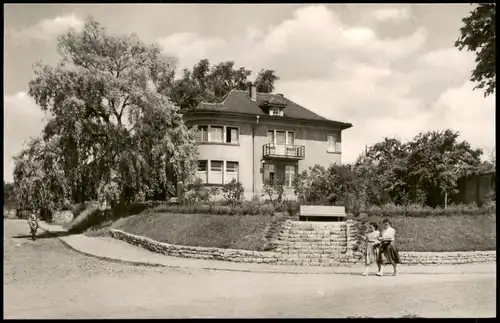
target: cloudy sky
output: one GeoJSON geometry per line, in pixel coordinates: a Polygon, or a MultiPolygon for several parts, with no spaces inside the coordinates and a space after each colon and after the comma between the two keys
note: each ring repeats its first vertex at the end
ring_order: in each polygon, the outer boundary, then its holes
{"type": "Polygon", "coordinates": [[[473,9],[467,4],[430,5],[330,5],[4,5],[4,180],[12,180],[13,158],[28,138],[40,134],[44,116],[26,93],[28,83],[32,76],[32,65],[39,60],[49,64],[57,63],[56,36],[70,27],[80,29],[86,15],[91,14],[113,33],[135,33],[145,42],[161,44],[166,53],[179,57],[179,67],[190,67],[200,59],[207,58],[212,62],[231,60],[256,72],[261,68],[274,69],[281,78],[275,90],[311,110],[330,119],[352,123],[354,127],[343,133],[343,162],[352,162],[365,147],[388,136],[407,141],[422,131],[450,128],[460,131],[462,139],[489,152],[495,145],[494,96],[486,98],[467,80],[475,65],[473,53],[459,51],[452,46],[458,36],[462,18],[473,9]]]}

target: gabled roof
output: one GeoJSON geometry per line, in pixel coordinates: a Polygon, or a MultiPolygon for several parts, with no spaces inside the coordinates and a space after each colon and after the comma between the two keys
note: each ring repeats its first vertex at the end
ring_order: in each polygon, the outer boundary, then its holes
{"type": "Polygon", "coordinates": [[[248,91],[240,90],[231,90],[221,103],[210,103],[202,102],[190,113],[196,113],[196,111],[226,111],[240,114],[260,116],[270,116],[260,107],[266,102],[270,103],[287,104],[283,111],[283,117],[294,119],[328,122],[341,124],[343,129],[352,127],[352,124],[327,119],[322,117],[279,94],[257,93],[257,101],[252,101],[248,91]]]}

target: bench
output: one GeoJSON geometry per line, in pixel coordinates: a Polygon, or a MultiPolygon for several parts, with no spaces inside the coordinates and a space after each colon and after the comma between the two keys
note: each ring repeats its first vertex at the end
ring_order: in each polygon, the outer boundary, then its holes
{"type": "Polygon", "coordinates": [[[308,220],[315,221],[345,221],[346,219],[345,208],[340,206],[326,206],[304,205],[300,205],[299,221],[310,221],[308,220]]]}

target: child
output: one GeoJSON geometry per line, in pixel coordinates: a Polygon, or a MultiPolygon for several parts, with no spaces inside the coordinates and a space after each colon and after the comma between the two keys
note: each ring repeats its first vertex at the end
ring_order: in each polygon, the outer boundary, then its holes
{"type": "Polygon", "coordinates": [[[30,227],[31,237],[32,235],[32,240],[35,240],[36,238],[36,232],[39,226],[38,222],[38,218],[36,214],[35,213],[31,213],[28,218],[28,222],[30,227]]]}
{"type": "Polygon", "coordinates": [[[368,274],[369,266],[377,261],[378,253],[378,246],[379,242],[378,237],[380,236],[380,232],[378,230],[378,225],[373,222],[368,224],[367,232],[363,238],[366,242],[365,257],[365,271],[362,275],[367,276],[368,274]]]}

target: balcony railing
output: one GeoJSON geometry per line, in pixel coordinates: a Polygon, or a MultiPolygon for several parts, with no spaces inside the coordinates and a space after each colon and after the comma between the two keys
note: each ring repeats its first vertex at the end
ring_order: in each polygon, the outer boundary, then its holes
{"type": "Polygon", "coordinates": [[[272,144],[268,143],[263,146],[263,157],[268,158],[274,158],[297,159],[305,159],[305,146],[301,145],[282,145],[272,144]]]}

